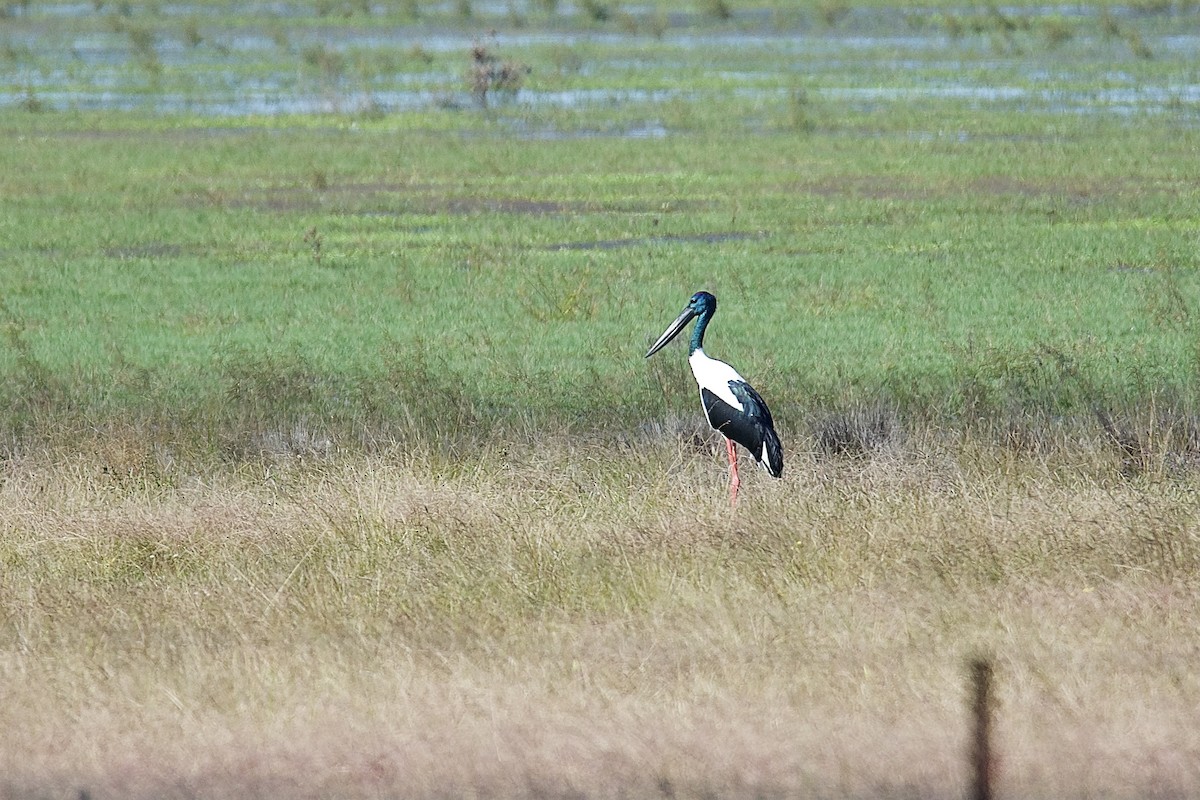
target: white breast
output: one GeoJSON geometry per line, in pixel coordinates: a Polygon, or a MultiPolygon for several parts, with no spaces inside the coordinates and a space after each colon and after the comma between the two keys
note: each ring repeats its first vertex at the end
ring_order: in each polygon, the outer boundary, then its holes
{"type": "Polygon", "coordinates": [[[741,402],[734,396],[729,387],[729,381],[746,382],[729,364],[713,359],[704,354],[703,349],[698,349],[689,356],[689,362],[695,378],[700,388],[707,389],[734,408],[740,410],[744,410],[741,402]]]}

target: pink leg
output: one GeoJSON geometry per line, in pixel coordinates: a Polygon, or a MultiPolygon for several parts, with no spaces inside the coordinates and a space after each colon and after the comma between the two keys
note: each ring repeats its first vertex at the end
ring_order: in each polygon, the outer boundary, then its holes
{"type": "Polygon", "coordinates": [[[730,460],[731,476],[731,485],[730,489],[731,495],[731,505],[736,507],[740,482],[738,472],[736,446],[730,439],[726,439],[727,449],[730,460]]]}

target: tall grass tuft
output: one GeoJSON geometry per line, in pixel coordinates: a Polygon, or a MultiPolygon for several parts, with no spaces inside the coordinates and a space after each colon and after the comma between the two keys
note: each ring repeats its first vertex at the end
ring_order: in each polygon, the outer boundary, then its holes
{"type": "Polygon", "coordinates": [[[903,443],[903,433],[897,413],[893,408],[883,405],[856,407],[846,411],[829,414],[815,424],[813,435],[816,453],[820,456],[865,456],[880,455],[889,450],[894,451],[903,443]]]}
{"type": "Polygon", "coordinates": [[[143,437],[113,431],[80,442],[82,451],[30,452],[5,460],[0,507],[0,672],[24,678],[9,683],[0,718],[9,739],[0,756],[3,789],[14,795],[88,793],[141,798],[175,793],[365,797],[391,793],[420,798],[455,795],[698,796],[957,794],[964,777],[961,663],[979,652],[995,653],[999,784],[1015,794],[1057,796],[1076,785],[1119,798],[1165,788],[1187,795],[1200,749],[1192,715],[1200,689],[1190,678],[1200,550],[1190,487],[1171,481],[1111,481],[1100,462],[1017,459],[981,440],[943,441],[922,430],[885,458],[816,460],[796,451],[782,484],[748,471],[738,511],[725,504],[723,453],[691,454],[668,442],[621,449],[553,434],[526,444],[506,436],[448,455],[404,446],[363,454],[284,454],[200,469],[146,449],[143,437]]]}

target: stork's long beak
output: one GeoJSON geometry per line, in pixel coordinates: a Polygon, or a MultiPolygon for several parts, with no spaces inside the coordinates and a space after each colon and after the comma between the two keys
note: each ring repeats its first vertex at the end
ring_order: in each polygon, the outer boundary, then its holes
{"type": "Polygon", "coordinates": [[[644,357],[648,358],[657,352],[679,334],[691,319],[697,315],[689,306],[679,316],[666,330],[650,348],[644,357]]]}

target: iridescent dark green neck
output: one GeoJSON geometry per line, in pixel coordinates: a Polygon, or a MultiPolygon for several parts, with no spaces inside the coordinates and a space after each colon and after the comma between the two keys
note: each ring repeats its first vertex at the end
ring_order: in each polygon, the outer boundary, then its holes
{"type": "Polygon", "coordinates": [[[703,339],[706,328],[710,321],[712,316],[712,310],[705,310],[698,318],[692,332],[690,344],[689,355],[702,348],[703,339]]]}

